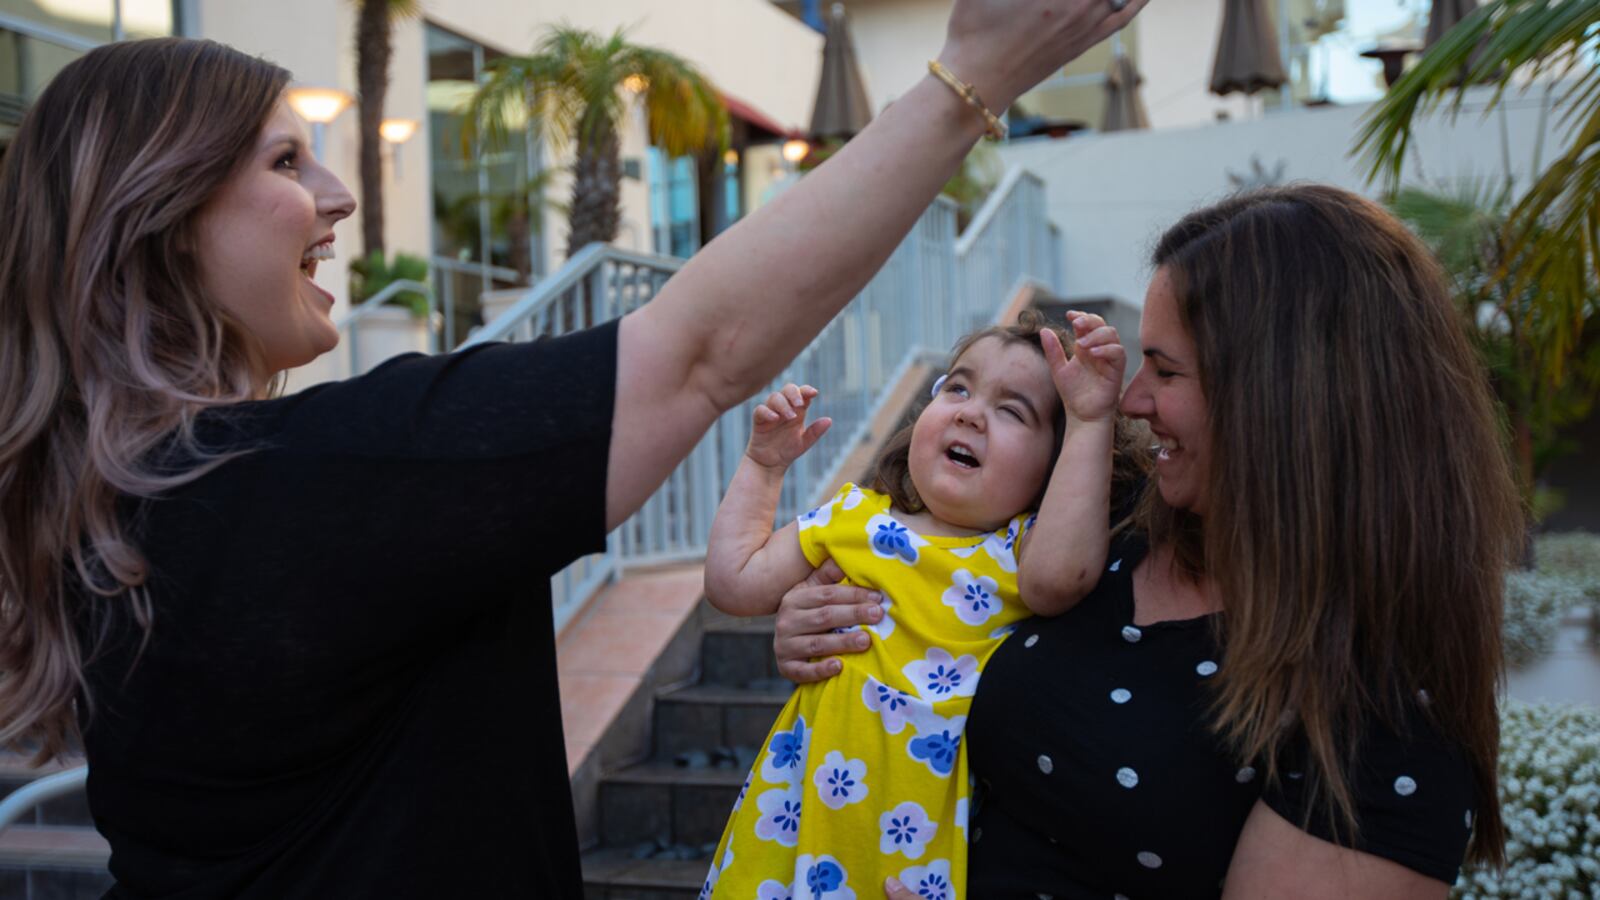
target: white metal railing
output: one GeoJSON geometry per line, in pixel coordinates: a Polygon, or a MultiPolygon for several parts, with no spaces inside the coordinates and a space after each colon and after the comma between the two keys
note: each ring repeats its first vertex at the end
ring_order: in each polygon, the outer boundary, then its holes
{"type": "Polygon", "coordinates": [[[82,765],[39,778],[17,789],[0,801],[0,832],[14,823],[41,803],[81,790],[86,783],[88,772],[87,766],[82,765]]]}
{"type": "MultiPolygon", "coordinates": [[[[777,519],[790,519],[821,500],[819,494],[832,487],[840,464],[865,436],[884,395],[919,356],[941,357],[961,335],[992,323],[1018,289],[1028,283],[1059,289],[1058,239],[1046,218],[1043,182],[1017,167],[1007,172],[963,235],[956,235],[956,205],[940,197],[927,211],[873,279],[773,383],[811,383],[821,390],[816,413],[834,418],[833,428],[788,472],[777,519]]],[[[764,392],[725,414],[644,506],[609,537],[606,551],[575,563],[551,581],[558,628],[594,590],[628,566],[694,559],[703,556],[716,505],[744,450],[754,405],[764,392]]],[[[649,301],[684,261],[597,244],[584,249],[466,342],[521,340],[566,333],[620,316],[649,301]]]]}
{"type": "Polygon", "coordinates": [[[389,300],[404,292],[420,293],[426,297],[428,305],[427,323],[429,331],[429,352],[438,353],[448,348],[441,343],[440,321],[431,285],[403,278],[390,283],[377,293],[353,308],[350,312],[335,323],[343,342],[348,348],[350,368],[348,375],[352,377],[363,373],[361,353],[361,342],[355,339],[356,327],[389,300]]]}
{"type": "Polygon", "coordinates": [[[435,255],[431,259],[431,269],[443,310],[442,349],[446,352],[457,347],[455,311],[458,304],[456,296],[458,282],[464,276],[469,276],[468,280],[477,279],[476,289],[468,287],[468,296],[477,297],[503,286],[515,286],[527,282],[517,269],[493,265],[485,261],[473,261],[435,255]]]}

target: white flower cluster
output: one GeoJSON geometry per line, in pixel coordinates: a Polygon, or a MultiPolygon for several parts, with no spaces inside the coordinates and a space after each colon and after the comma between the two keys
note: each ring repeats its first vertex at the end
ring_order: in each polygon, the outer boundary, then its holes
{"type": "Polygon", "coordinates": [[[1507,700],[1501,708],[1500,796],[1507,836],[1505,869],[1471,868],[1464,870],[1451,895],[1468,900],[1479,898],[1600,898],[1600,708],[1520,703],[1507,700]]]}
{"type": "Polygon", "coordinates": [[[1512,666],[1526,665],[1547,654],[1552,649],[1563,615],[1584,601],[1584,594],[1580,584],[1567,576],[1543,574],[1537,571],[1517,570],[1506,575],[1504,603],[1503,641],[1506,660],[1512,666]]]}
{"type": "Polygon", "coordinates": [[[1600,535],[1584,532],[1564,532],[1540,536],[1535,542],[1536,569],[1545,574],[1566,577],[1575,582],[1584,595],[1585,600],[1591,607],[1591,624],[1600,629],[1600,535]]]}

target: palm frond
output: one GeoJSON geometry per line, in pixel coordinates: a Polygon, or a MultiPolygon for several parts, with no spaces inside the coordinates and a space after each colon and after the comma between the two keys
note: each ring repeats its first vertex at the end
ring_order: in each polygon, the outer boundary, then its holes
{"type": "Polygon", "coordinates": [[[673,156],[684,155],[712,148],[725,149],[728,125],[726,108],[716,87],[694,64],[674,54],[653,48],[630,46],[623,51],[620,64],[631,73],[642,77],[647,85],[642,97],[648,118],[651,142],[673,156]]]}

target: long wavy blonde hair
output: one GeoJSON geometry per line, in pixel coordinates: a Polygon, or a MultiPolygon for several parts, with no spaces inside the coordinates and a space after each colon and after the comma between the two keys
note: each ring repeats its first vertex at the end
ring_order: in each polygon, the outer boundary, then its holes
{"type": "Polygon", "coordinates": [[[206,407],[251,399],[260,353],[245,329],[202,292],[194,229],[197,214],[248,156],[290,78],[287,71],[214,42],[159,38],[96,48],[61,71],[27,113],[0,169],[0,436],[0,746],[26,748],[41,762],[62,753],[77,734],[77,703],[87,701],[81,669],[99,638],[106,604],[126,604],[147,637],[153,622],[145,566],[119,500],[152,496],[198,477],[228,458],[195,445],[194,416],[206,407]]]}

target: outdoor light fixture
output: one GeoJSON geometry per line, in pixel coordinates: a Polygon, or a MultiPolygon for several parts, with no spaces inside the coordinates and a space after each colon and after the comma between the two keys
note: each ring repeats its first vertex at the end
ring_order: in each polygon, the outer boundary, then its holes
{"type": "Polygon", "coordinates": [[[802,138],[792,138],[784,143],[781,150],[783,158],[792,165],[797,165],[810,153],[810,144],[802,138]]]}
{"type": "Polygon", "coordinates": [[[649,82],[647,78],[638,74],[634,74],[624,77],[623,84],[624,89],[634,94],[641,94],[649,87],[649,82]]]}
{"type": "Polygon", "coordinates": [[[312,125],[313,137],[313,154],[320,161],[323,155],[323,134],[325,126],[335,120],[354,100],[348,92],[333,88],[305,86],[297,86],[287,90],[287,100],[295,111],[312,125]]]}
{"type": "Polygon", "coordinates": [[[736,167],[739,163],[739,154],[737,150],[729,148],[723,155],[723,161],[726,166],[731,167],[736,167]]]}
{"type": "Polygon", "coordinates": [[[400,146],[413,137],[419,125],[418,120],[401,118],[392,118],[381,121],[379,128],[379,133],[382,139],[390,146],[396,179],[402,176],[400,154],[400,146]]]}

